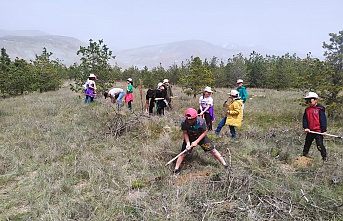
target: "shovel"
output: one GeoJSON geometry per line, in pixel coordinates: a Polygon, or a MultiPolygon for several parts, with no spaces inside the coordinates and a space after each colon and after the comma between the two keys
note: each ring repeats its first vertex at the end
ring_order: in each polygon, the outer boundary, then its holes
{"type": "MultiPolygon", "coordinates": [[[[336,137],[337,138],[342,139],[342,137],[340,136],[330,134],[326,134],[326,136],[336,137]]],[[[309,131],[309,133],[320,134],[321,135],[325,135],[322,133],[313,131],[309,131]]]]}
{"type": "Polygon", "coordinates": [[[187,148],[184,150],[175,157],[165,164],[165,166],[169,165],[171,163],[177,159],[177,158],[183,154],[188,151],[187,148]]]}

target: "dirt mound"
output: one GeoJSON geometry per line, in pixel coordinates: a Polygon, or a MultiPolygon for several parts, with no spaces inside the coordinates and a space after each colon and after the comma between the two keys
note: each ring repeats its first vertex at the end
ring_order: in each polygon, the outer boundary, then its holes
{"type": "Polygon", "coordinates": [[[313,163],[313,159],[303,156],[301,156],[297,158],[296,157],[295,164],[302,167],[307,167],[311,164],[313,163]]]}
{"type": "Polygon", "coordinates": [[[203,177],[207,177],[211,175],[213,173],[210,171],[198,171],[200,172],[189,173],[183,176],[178,176],[177,178],[177,182],[178,184],[187,183],[191,180],[200,180],[205,178],[203,177]]]}

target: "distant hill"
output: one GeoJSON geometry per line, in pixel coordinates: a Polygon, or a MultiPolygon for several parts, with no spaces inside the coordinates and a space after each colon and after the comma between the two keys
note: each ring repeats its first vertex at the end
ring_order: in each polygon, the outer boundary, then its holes
{"type": "MultiPolygon", "coordinates": [[[[225,62],[230,58],[240,53],[247,57],[254,50],[263,55],[282,55],[282,52],[272,51],[265,48],[241,47],[230,45],[219,46],[200,40],[188,40],[164,44],[144,46],[144,47],[116,51],[111,49],[116,57],[116,59],[111,61],[112,65],[117,64],[124,69],[134,66],[140,69],[146,66],[150,69],[161,65],[166,68],[175,63],[179,65],[183,61],[189,60],[192,56],[194,57],[198,56],[203,60],[207,59],[209,60],[215,57],[225,62]]],[[[72,37],[51,35],[44,32],[33,30],[10,31],[0,30],[0,48],[5,48],[12,61],[17,57],[29,61],[35,59],[35,54],[39,55],[43,52],[43,47],[47,48],[47,52],[53,52],[52,59],[58,59],[68,66],[74,63],[80,63],[80,57],[76,54],[81,46],[86,46],[89,44],[72,37]]]]}
{"type": "Polygon", "coordinates": [[[203,61],[205,58],[210,59],[214,56],[220,59],[224,59],[226,60],[234,55],[238,54],[239,50],[228,49],[218,46],[212,44],[204,41],[196,40],[190,40],[186,41],[175,42],[166,44],[153,45],[132,49],[130,49],[114,52],[116,56],[116,61],[124,66],[130,66],[134,65],[142,69],[145,65],[149,67],[155,67],[160,65],[160,64],[164,67],[168,67],[174,63],[179,64],[183,61],[189,60],[192,56],[194,57],[199,56],[203,61]]]}
{"type": "Polygon", "coordinates": [[[80,62],[80,57],[76,53],[81,45],[85,45],[86,44],[75,38],[62,36],[46,35],[40,36],[4,36],[0,38],[0,48],[5,48],[7,53],[13,61],[16,57],[28,60],[34,60],[36,55],[42,54],[43,48],[47,48],[47,51],[53,53],[50,59],[59,59],[63,63],[68,66],[76,62],[80,62]]]}

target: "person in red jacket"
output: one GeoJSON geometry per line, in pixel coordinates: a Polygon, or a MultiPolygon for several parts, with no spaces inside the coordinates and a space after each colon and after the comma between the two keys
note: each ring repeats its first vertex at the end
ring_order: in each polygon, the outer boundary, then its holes
{"type": "Polygon", "coordinates": [[[305,143],[303,151],[303,156],[307,156],[311,145],[315,138],[318,151],[320,151],[323,161],[327,161],[327,156],[326,149],[323,143],[323,139],[326,134],[327,128],[327,120],[325,112],[325,107],[318,103],[318,95],[313,92],[308,92],[304,98],[308,106],[305,110],[303,117],[303,128],[307,134],[306,135],[305,143]],[[313,131],[317,133],[310,133],[313,131]],[[320,133],[322,134],[316,134],[320,133]]]}

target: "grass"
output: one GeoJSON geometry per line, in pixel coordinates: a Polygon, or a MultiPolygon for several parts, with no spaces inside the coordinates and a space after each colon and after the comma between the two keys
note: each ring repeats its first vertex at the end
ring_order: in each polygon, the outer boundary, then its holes
{"type": "MultiPolygon", "coordinates": [[[[121,112],[117,112],[114,107],[101,97],[95,102],[89,105],[83,104],[83,96],[70,91],[64,86],[61,90],[42,94],[36,93],[8,99],[0,100],[0,119],[1,123],[0,144],[0,220],[281,220],[342,220],[343,194],[343,156],[342,143],[338,139],[329,137],[325,138],[329,161],[323,165],[320,155],[313,144],[310,151],[310,164],[299,164],[305,137],[301,126],[301,122],[304,106],[300,105],[302,94],[295,91],[282,91],[254,89],[248,89],[251,99],[246,102],[243,125],[237,129],[238,137],[235,141],[229,138],[229,127],[224,127],[219,137],[209,134],[217,148],[232,166],[228,174],[210,154],[206,154],[198,147],[184,162],[180,176],[172,176],[173,163],[166,167],[166,163],[180,152],[182,140],[180,126],[184,110],[189,107],[197,107],[197,100],[182,93],[180,88],[174,86],[174,94],[179,96],[174,101],[174,109],[166,112],[164,117],[153,116],[149,118],[141,114],[142,105],[138,89],[134,91],[134,114],[130,114],[126,105],[121,112]],[[274,158],[279,153],[279,159],[274,158]]],[[[214,95],[216,116],[215,127],[224,113],[220,105],[226,100],[229,89],[218,88],[214,95]]],[[[329,120],[329,133],[341,135],[342,119],[329,120]]],[[[118,83],[119,88],[126,85],[118,83]]]]}

